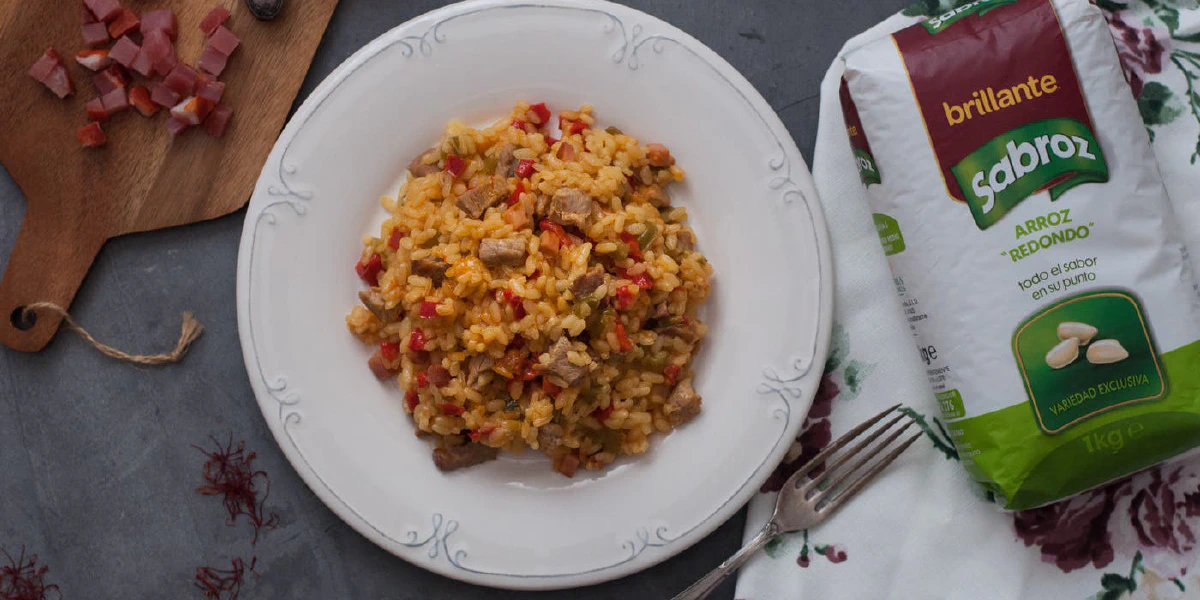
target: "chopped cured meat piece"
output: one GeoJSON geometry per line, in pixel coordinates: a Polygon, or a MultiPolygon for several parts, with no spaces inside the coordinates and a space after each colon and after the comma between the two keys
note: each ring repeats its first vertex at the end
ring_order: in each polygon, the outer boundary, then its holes
{"type": "Polygon", "coordinates": [[[130,107],[126,88],[117,88],[103,95],[101,99],[105,110],[110,117],[126,110],[130,107]]]}
{"type": "Polygon", "coordinates": [[[53,69],[47,77],[44,83],[53,93],[61,99],[70,95],[74,90],[73,84],[64,66],[60,64],[53,69]]]}
{"type": "Polygon", "coordinates": [[[119,87],[127,87],[129,81],[129,77],[121,66],[114,64],[92,77],[93,83],[101,95],[106,94],[119,87]]]}
{"type": "Polygon", "coordinates": [[[140,51],[130,68],[144,77],[149,77],[153,74],[154,70],[153,62],[149,55],[143,51],[140,51]]]}
{"type": "Polygon", "coordinates": [[[218,77],[223,72],[227,65],[228,55],[223,54],[212,46],[207,46],[197,64],[199,68],[218,77]]]}
{"type": "Polygon", "coordinates": [[[76,130],[76,134],[79,141],[83,147],[98,147],[104,145],[106,141],[106,137],[99,123],[94,121],[76,130]]]}
{"type": "Polygon", "coordinates": [[[104,121],[108,119],[108,114],[103,105],[101,98],[94,98],[86,103],[85,108],[89,120],[99,122],[104,121]]]}
{"type": "Polygon", "coordinates": [[[240,44],[240,39],[227,28],[223,26],[219,26],[209,39],[207,45],[208,47],[216,50],[227,57],[232,55],[232,54],[240,44]]]}
{"type": "Polygon", "coordinates": [[[477,443],[470,443],[462,446],[438,448],[433,451],[433,459],[436,467],[443,472],[447,472],[480,464],[497,458],[500,449],[490,447],[477,443]]]}
{"type": "Polygon", "coordinates": [[[82,22],[85,24],[94,23],[98,22],[95,16],[87,5],[86,3],[81,2],[81,6],[82,22]]]}
{"type": "Polygon", "coordinates": [[[220,102],[225,88],[225,83],[220,81],[210,79],[198,85],[196,95],[214,104],[220,102]]]}
{"type": "Polygon", "coordinates": [[[168,131],[173,137],[177,136],[189,128],[189,124],[186,122],[172,117],[167,119],[166,124],[168,131]]]}
{"type": "Polygon", "coordinates": [[[229,19],[230,15],[229,11],[222,6],[217,6],[210,11],[202,20],[200,24],[200,28],[206,36],[211,35],[229,19]]]}
{"type": "Polygon", "coordinates": [[[134,107],[144,116],[148,117],[153,115],[158,111],[159,107],[152,101],[150,93],[148,89],[142,86],[136,86],[129,90],[129,102],[134,107]]]}
{"type": "Polygon", "coordinates": [[[44,53],[35,63],[31,68],[29,72],[30,77],[43,84],[54,69],[61,64],[61,56],[50,46],[44,53]]]}
{"type": "Polygon", "coordinates": [[[130,32],[140,29],[141,22],[136,13],[129,9],[123,8],[113,20],[108,25],[108,35],[112,38],[117,39],[124,36],[130,32]]]}
{"type": "Polygon", "coordinates": [[[162,30],[154,30],[144,35],[142,47],[142,52],[146,54],[152,65],[155,73],[165,76],[177,65],[177,59],[175,50],[168,35],[162,30]]]}
{"type": "Polygon", "coordinates": [[[101,47],[109,43],[110,38],[106,24],[95,22],[94,23],[84,24],[81,29],[82,35],[85,45],[92,48],[101,47]]]}
{"type": "Polygon", "coordinates": [[[154,87],[151,94],[151,100],[158,105],[167,108],[173,107],[179,103],[180,95],[161,82],[157,82],[154,87]]]}
{"type": "Polygon", "coordinates": [[[153,31],[163,31],[172,41],[177,39],[178,31],[178,23],[175,13],[170,9],[158,9],[146,13],[141,20],[141,31],[144,37],[153,31]]]}
{"type": "Polygon", "coordinates": [[[107,22],[117,18],[122,11],[122,6],[118,0],[84,0],[84,4],[88,7],[97,20],[107,22]]]}
{"type": "Polygon", "coordinates": [[[195,84],[197,80],[197,72],[189,66],[185,64],[180,63],[167,75],[163,82],[169,89],[173,91],[181,97],[186,97],[193,93],[195,84]]]}
{"type": "Polygon", "coordinates": [[[90,70],[98,72],[112,64],[108,56],[108,50],[104,49],[87,49],[76,54],[75,58],[78,64],[90,70]]]}
{"type": "Polygon", "coordinates": [[[219,137],[223,136],[232,115],[232,109],[226,105],[218,105],[209,115],[205,121],[203,127],[208,134],[214,137],[219,137]]]}
{"type": "Polygon", "coordinates": [[[132,67],[133,63],[137,58],[140,52],[140,47],[127,36],[122,36],[112,47],[109,52],[110,59],[125,67],[132,67]]]}
{"type": "Polygon", "coordinates": [[[212,104],[201,98],[189,96],[171,109],[171,116],[176,119],[183,121],[189,125],[194,126],[201,124],[212,110],[212,104]]]}

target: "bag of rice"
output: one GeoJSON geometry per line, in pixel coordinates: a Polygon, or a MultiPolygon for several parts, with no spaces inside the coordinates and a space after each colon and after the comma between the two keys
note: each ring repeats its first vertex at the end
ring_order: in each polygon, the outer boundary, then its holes
{"type": "Polygon", "coordinates": [[[1055,501],[1185,452],[1200,444],[1200,294],[1136,106],[1119,65],[1114,43],[1100,11],[1085,0],[978,0],[848,52],[842,92],[848,132],[904,310],[932,386],[967,470],[1009,509],[1023,509],[1055,501]]]}

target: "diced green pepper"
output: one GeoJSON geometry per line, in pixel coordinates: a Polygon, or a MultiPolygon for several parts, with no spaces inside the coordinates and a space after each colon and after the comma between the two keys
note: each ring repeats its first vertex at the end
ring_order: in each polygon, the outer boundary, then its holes
{"type": "Polygon", "coordinates": [[[619,135],[623,134],[623,131],[617,127],[613,126],[609,126],[604,130],[608,133],[612,135],[619,135]]]}
{"type": "Polygon", "coordinates": [[[657,233],[657,228],[651,224],[646,224],[646,228],[644,232],[637,236],[638,245],[640,250],[644,252],[653,241],[657,233]]]}
{"type": "Polygon", "coordinates": [[[498,162],[496,158],[492,157],[485,157],[483,169],[485,173],[490,174],[495,174],[498,162]]]}

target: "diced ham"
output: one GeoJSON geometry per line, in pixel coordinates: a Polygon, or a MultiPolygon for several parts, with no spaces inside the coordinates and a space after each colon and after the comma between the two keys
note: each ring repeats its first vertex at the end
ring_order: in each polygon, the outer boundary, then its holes
{"type": "Polygon", "coordinates": [[[154,87],[151,94],[151,100],[156,104],[162,107],[169,108],[173,107],[179,103],[180,95],[167,86],[162,82],[157,82],[154,87]]]}
{"type": "Polygon", "coordinates": [[[159,106],[152,101],[150,93],[148,89],[142,86],[136,86],[129,90],[129,102],[134,107],[144,116],[148,117],[152,116],[159,110],[159,106]]]}
{"type": "Polygon", "coordinates": [[[82,16],[82,22],[85,24],[94,23],[98,22],[95,16],[85,2],[81,2],[82,16]]]}
{"type": "Polygon", "coordinates": [[[53,69],[47,77],[44,83],[53,93],[61,99],[70,95],[74,90],[73,84],[67,72],[65,67],[60,64],[53,69]]]}
{"type": "Polygon", "coordinates": [[[240,39],[227,28],[221,25],[210,37],[207,44],[208,47],[214,49],[227,57],[231,56],[232,54],[240,44],[240,39]]]}
{"type": "Polygon", "coordinates": [[[154,30],[144,35],[142,50],[148,57],[156,74],[166,76],[178,63],[175,50],[168,35],[163,30],[154,30]]]}
{"type": "Polygon", "coordinates": [[[131,68],[140,53],[140,47],[127,36],[123,36],[113,45],[109,52],[110,59],[125,67],[131,68]]]}
{"type": "Polygon", "coordinates": [[[153,75],[154,71],[154,65],[153,61],[148,54],[141,50],[130,68],[144,77],[149,77],[153,75]]]}
{"type": "Polygon", "coordinates": [[[113,64],[103,71],[93,76],[92,80],[99,93],[102,95],[106,94],[117,88],[127,87],[129,81],[129,77],[120,65],[113,64]]]}
{"type": "Polygon", "coordinates": [[[103,105],[102,99],[98,97],[91,100],[86,103],[85,108],[89,120],[99,122],[104,121],[108,119],[108,114],[103,105]]]}
{"type": "Polygon", "coordinates": [[[110,66],[112,61],[109,58],[107,49],[87,49],[76,54],[75,58],[78,64],[92,71],[98,72],[110,66]]]}
{"type": "Polygon", "coordinates": [[[217,80],[205,77],[206,81],[198,84],[196,94],[199,97],[209,101],[215,105],[221,100],[225,87],[225,83],[217,80]]]}
{"type": "Polygon", "coordinates": [[[179,135],[191,126],[186,122],[172,117],[167,119],[166,123],[166,127],[171,136],[174,137],[179,135]]]}
{"type": "Polygon", "coordinates": [[[127,88],[119,87],[103,95],[101,98],[105,111],[110,117],[126,110],[130,107],[127,88]]]}
{"type": "Polygon", "coordinates": [[[35,63],[28,72],[31,77],[40,83],[44,83],[50,75],[54,68],[61,64],[61,58],[51,46],[44,53],[35,63]]]}
{"type": "Polygon", "coordinates": [[[86,46],[93,48],[101,47],[107,45],[110,40],[108,30],[105,24],[97,22],[83,24],[81,31],[83,39],[86,46]]]}
{"type": "Polygon", "coordinates": [[[210,36],[230,18],[230,12],[222,6],[217,6],[210,11],[202,20],[200,24],[200,28],[206,36],[210,36]]]}
{"type": "Polygon", "coordinates": [[[139,29],[141,22],[136,13],[127,8],[122,8],[118,15],[108,24],[108,35],[114,39],[118,39],[131,32],[139,29]]]}
{"type": "Polygon", "coordinates": [[[219,76],[227,66],[228,55],[222,53],[210,45],[204,51],[201,57],[197,63],[197,67],[215,76],[219,76]]]}
{"type": "Polygon", "coordinates": [[[173,41],[177,39],[178,31],[178,23],[175,13],[170,9],[158,9],[146,13],[141,20],[141,31],[144,37],[153,31],[162,31],[173,41]]]}
{"type": "Polygon", "coordinates": [[[99,21],[108,22],[118,17],[122,10],[122,6],[118,0],[84,0],[84,3],[99,21]]]}
{"type": "Polygon", "coordinates": [[[197,80],[197,75],[196,71],[186,64],[180,63],[167,75],[163,82],[166,86],[180,97],[185,97],[192,94],[197,80]]]}
{"type": "Polygon", "coordinates": [[[214,137],[222,137],[227,127],[233,111],[229,106],[223,104],[216,106],[204,122],[203,127],[208,134],[214,137]]]}
{"type": "Polygon", "coordinates": [[[212,109],[212,105],[206,100],[193,96],[189,96],[171,109],[171,115],[173,118],[184,122],[191,126],[199,125],[205,120],[212,109]]]}
{"type": "Polygon", "coordinates": [[[76,130],[76,134],[79,141],[83,147],[98,147],[104,145],[106,141],[106,137],[99,123],[94,121],[76,130]]]}

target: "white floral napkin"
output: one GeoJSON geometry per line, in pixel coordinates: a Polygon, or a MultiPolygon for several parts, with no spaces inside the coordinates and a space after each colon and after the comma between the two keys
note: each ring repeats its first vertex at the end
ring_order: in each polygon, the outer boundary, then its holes
{"type": "MultiPolygon", "coordinates": [[[[821,85],[821,110],[813,172],[831,231],[836,274],[834,345],[820,392],[792,451],[751,504],[745,539],[752,537],[771,515],[776,489],[788,475],[837,435],[887,406],[903,401],[922,419],[929,443],[910,451],[834,518],[815,530],[783,537],[744,567],[737,585],[738,600],[936,599],[994,600],[1056,598],[1200,598],[1200,459],[1193,458],[1163,465],[1057,504],[1029,511],[1006,514],[977,495],[946,434],[905,325],[845,134],[838,94],[842,65],[836,60],[821,85]]],[[[1106,13],[1194,260],[1200,260],[1200,8],[1195,0],[1094,0],[1106,13]]],[[[924,0],[846,43],[848,49],[908,25],[929,14],[944,12],[969,0],[924,0]]]]}

